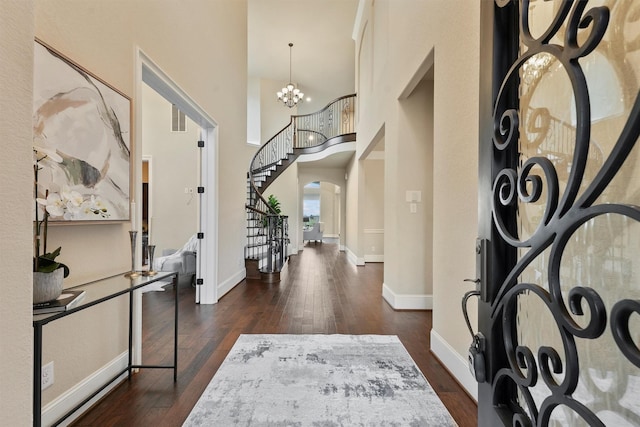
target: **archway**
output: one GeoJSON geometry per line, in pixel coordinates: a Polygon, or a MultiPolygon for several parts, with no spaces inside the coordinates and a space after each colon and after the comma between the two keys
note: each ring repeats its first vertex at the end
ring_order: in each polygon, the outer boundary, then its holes
{"type": "MultiPolygon", "coordinates": [[[[341,187],[330,182],[320,181],[313,181],[303,186],[302,203],[302,224],[305,231],[313,230],[319,227],[315,224],[320,224],[319,230],[322,232],[321,240],[330,242],[339,243],[340,239],[341,214],[341,187]]],[[[303,232],[303,246],[305,241],[310,240],[305,238],[303,232]]]]}

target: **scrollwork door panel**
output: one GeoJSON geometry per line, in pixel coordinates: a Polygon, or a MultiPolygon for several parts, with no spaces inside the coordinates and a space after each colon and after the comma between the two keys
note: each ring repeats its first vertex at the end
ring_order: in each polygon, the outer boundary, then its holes
{"type": "MultiPolygon", "coordinates": [[[[494,159],[501,159],[492,165],[493,181],[491,196],[493,227],[492,241],[497,253],[513,250],[514,261],[492,273],[490,307],[485,335],[493,338],[488,341],[490,399],[480,396],[481,415],[489,404],[504,425],[539,426],[581,425],[640,426],[640,149],[637,143],[640,132],[640,3],[633,0],[597,1],[495,0],[496,24],[509,7],[518,20],[518,30],[498,37],[512,37],[519,49],[513,63],[493,80],[501,83],[494,102],[494,159]]],[[[480,425],[492,425],[487,417],[480,416],[480,425]]]]}

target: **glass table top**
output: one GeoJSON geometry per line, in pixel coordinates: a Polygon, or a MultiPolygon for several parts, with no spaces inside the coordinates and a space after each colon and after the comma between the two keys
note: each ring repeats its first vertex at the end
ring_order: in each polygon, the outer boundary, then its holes
{"type": "Polygon", "coordinates": [[[74,312],[79,311],[107,300],[133,291],[155,282],[164,281],[168,284],[172,283],[172,278],[177,276],[177,272],[157,272],[157,274],[152,276],[148,276],[140,274],[135,277],[128,277],[124,275],[128,273],[122,273],[66,289],[64,290],[85,291],[85,294],[81,301],[74,307],[65,311],[33,315],[33,324],[45,324],[58,318],[66,316],[74,312]]]}

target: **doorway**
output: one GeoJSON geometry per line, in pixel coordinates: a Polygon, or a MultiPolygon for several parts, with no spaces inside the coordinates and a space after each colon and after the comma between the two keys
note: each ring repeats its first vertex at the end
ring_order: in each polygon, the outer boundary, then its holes
{"type": "MultiPolygon", "coordinates": [[[[198,266],[196,294],[196,303],[211,304],[217,303],[217,261],[218,257],[217,238],[217,188],[216,184],[217,170],[217,140],[218,136],[217,123],[188,95],[171,80],[142,50],[137,49],[137,60],[136,98],[141,100],[143,91],[143,84],[147,85],[170,103],[174,105],[201,128],[199,140],[192,143],[200,148],[200,180],[204,190],[197,193],[200,200],[200,207],[198,215],[198,231],[200,235],[198,251],[198,266]]],[[[137,165],[142,165],[142,155],[137,149],[135,155],[135,161],[137,165]]],[[[138,142],[142,140],[141,130],[142,126],[138,122],[136,138],[138,142]]],[[[140,102],[136,106],[136,117],[142,117],[142,106],[140,102]]],[[[140,201],[142,197],[142,188],[137,188],[135,197],[140,201]]],[[[141,168],[136,168],[138,175],[135,181],[142,182],[141,168]]],[[[137,212],[138,217],[140,220],[141,212],[137,212]]]]}
{"type": "Polygon", "coordinates": [[[320,215],[321,209],[320,186],[320,181],[315,181],[305,185],[303,192],[303,226],[305,230],[310,229],[317,223],[321,222],[320,215]]]}
{"type": "Polygon", "coordinates": [[[200,149],[197,145],[202,130],[187,116],[143,82],[141,102],[143,110],[142,123],[142,218],[143,264],[145,263],[146,243],[154,249],[153,269],[166,271],[167,264],[170,269],[179,269],[179,286],[195,283],[196,271],[198,263],[195,238],[199,230],[200,199],[198,189],[203,186],[200,180],[200,149]],[[176,259],[182,253],[182,262],[176,259]]]}
{"type": "Polygon", "coordinates": [[[305,240],[310,240],[303,238],[305,234],[309,235],[309,231],[313,235],[318,232],[322,233],[322,241],[339,244],[340,242],[342,222],[342,192],[341,187],[331,182],[318,180],[310,182],[303,186],[302,192],[303,244],[305,240]]]}

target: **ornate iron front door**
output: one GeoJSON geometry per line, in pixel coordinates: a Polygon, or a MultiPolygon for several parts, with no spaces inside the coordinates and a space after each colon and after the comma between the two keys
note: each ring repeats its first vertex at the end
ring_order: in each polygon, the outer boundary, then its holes
{"type": "Polygon", "coordinates": [[[640,422],[640,146],[637,142],[640,132],[640,3],[636,0],[589,1],[495,0],[493,7],[493,139],[481,142],[485,154],[490,150],[489,161],[481,161],[480,176],[488,182],[484,206],[492,212],[479,236],[487,241],[488,262],[479,310],[479,328],[482,335],[487,380],[479,384],[479,425],[484,426],[639,426],[640,422]]]}

